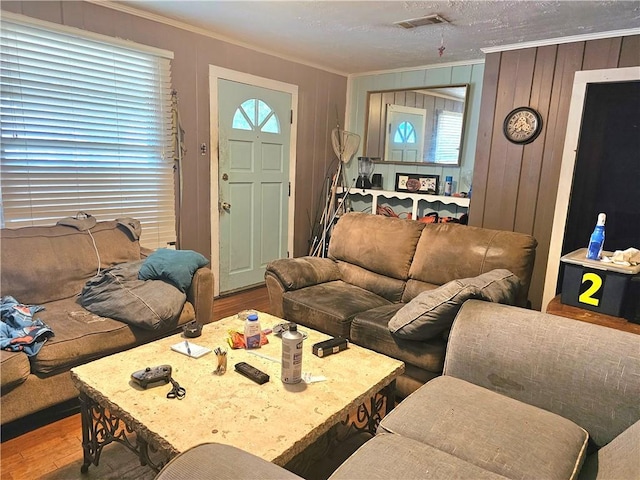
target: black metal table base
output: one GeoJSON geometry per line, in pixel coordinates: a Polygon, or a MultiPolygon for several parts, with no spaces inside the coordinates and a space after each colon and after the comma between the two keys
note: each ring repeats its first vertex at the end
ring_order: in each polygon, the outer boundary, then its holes
{"type": "Polygon", "coordinates": [[[353,419],[348,415],[346,419],[342,421],[342,425],[348,426],[353,432],[353,434],[364,433],[370,433],[372,436],[376,434],[377,427],[384,416],[392,411],[395,405],[395,381],[386,387],[378,394],[371,397],[368,403],[364,403],[359,406],[353,419]]]}
{"type": "Polygon", "coordinates": [[[153,460],[150,454],[158,454],[157,450],[139,435],[127,422],[115,415],[85,394],[81,394],[80,399],[83,443],[83,463],[81,467],[81,472],[86,474],[91,464],[98,466],[101,454],[104,447],[113,442],[117,442],[136,454],[140,459],[141,465],[145,465],[158,472],[169,459],[160,455],[160,460],[153,460]]]}
{"type": "MultiPolygon", "coordinates": [[[[338,446],[346,446],[347,449],[358,446],[358,442],[363,443],[375,435],[380,422],[385,415],[391,412],[395,405],[395,381],[368,400],[358,406],[357,411],[349,413],[345,419],[328,431],[303,452],[295,457],[285,465],[286,469],[302,477],[307,477],[310,472],[325,470],[327,466],[322,464],[338,446]]],[[[334,470],[327,471],[328,475],[334,470]]]]}
{"type": "MultiPolygon", "coordinates": [[[[172,456],[163,455],[136,432],[134,428],[123,419],[114,414],[84,393],[80,393],[80,399],[83,442],[83,463],[81,467],[81,473],[87,473],[90,465],[98,466],[103,448],[113,442],[118,442],[137,455],[140,459],[141,465],[148,466],[158,473],[172,456]],[[158,458],[152,460],[151,455],[158,458]]],[[[382,390],[379,394],[372,396],[369,400],[358,407],[354,418],[349,414],[344,420],[325,435],[324,453],[319,454],[323,456],[331,448],[359,434],[367,433],[373,436],[382,418],[392,410],[395,405],[395,380],[382,390]]],[[[318,458],[318,450],[311,447],[307,453],[293,459],[286,467],[293,471],[298,471],[311,464],[308,453],[318,458]]]]}

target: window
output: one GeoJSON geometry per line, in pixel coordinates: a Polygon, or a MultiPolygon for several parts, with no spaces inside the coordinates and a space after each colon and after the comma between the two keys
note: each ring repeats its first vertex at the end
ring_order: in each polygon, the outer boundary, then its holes
{"type": "Polygon", "coordinates": [[[437,163],[449,163],[458,161],[460,145],[461,141],[463,114],[458,112],[446,111],[438,111],[437,116],[436,127],[435,156],[434,161],[437,163]]]}
{"type": "Polygon", "coordinates": [[[394,136],[394,143],[407,143],[411,144],[416,143],[416,134],[415,129],[412,123],[404,121],[398,125],[398,126],[394,136]]]}
{"type": "Polygon", "coordinates": [[[121,217],[134,217],[142,222],[141,244],[154,249],[176,240],[170,65],[171,53],[116,40],[75,29],[22,19],[3,12],[1,27],[0,115],[1,141],[0,175],[2,226],[51,225],[61,218],[76,215],[80,210],[89,213],[99,220],[110,220],[121,217]]]}
{"type": "Polygon", "coordinates": [[[233,117],[232,128],[243,130],[258,130],[269,133],[280,133],[279,123],[276,114],[264,101],[253,98],[245,101],[238,107],[233,117]]]}

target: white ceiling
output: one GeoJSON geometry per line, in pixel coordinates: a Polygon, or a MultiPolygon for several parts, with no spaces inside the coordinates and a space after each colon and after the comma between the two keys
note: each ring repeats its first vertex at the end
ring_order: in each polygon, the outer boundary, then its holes
{"type": "Polygon", "coordinates": [[[144,1],[109,2],[112,6],[130,11],[129,7],[190,25],[221,38],[280,56],[345,74],[368,72],[483,59],[482,49],[555,39],[576,36],[591,38],[602,36],[618,36],[633,29],[640,34],[640,1],[541,1],[519,0],[489,1],[472,0],[448,1],[233,1],[218,0],[200,1],[144,1]],[[406,30],[392,23],[436,13],[451,23],[406,30]],[[443,55],[439,56],[438,47],[445,46],[443,55]]]}

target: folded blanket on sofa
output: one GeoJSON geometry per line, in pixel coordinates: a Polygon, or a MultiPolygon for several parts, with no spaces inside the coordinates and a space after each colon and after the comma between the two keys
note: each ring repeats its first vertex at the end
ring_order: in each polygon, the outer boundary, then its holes
{"type": "Polygon", "coordinates": [[[44,310],[44,307],[37,305],[28,306],[20,303],[14,298],[10,296],[4,296],[1,301],[0,308],[0,316],[2,321],[0,324],[0,348],[4,350],[17,351],[23,351],[29,356],[33,356],[37,354],[48,338],[54,336],[53,331],[39,319],[35,319],[34,316],[37,312],[44,310]]]}
{"type": "Polygon", "coordinates": [[[96,315],[115,319],[134,326],[150,330],[168,330],[177,326],[177,321],[186,301],[186,294],[171,284],[160,280],[138,280],[138,274],[143,260],[120,264],[105,270],[88,281],[85,285],[79,299],[82,306],[96,315]]]}

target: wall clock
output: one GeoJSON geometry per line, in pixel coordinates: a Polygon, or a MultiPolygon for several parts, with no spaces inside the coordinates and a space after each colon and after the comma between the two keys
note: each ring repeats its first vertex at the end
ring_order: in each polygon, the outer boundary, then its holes
{"type": "Polygon", "coordinates": [[[506,117],[503,124],[503,132],[507,139],[513,143],[520,144],[527,144],[533,141],[540,133],[542,126],[542,119],[539,113],[534,109],[527,107],[520,107],[511,111],[506,117]]]}

